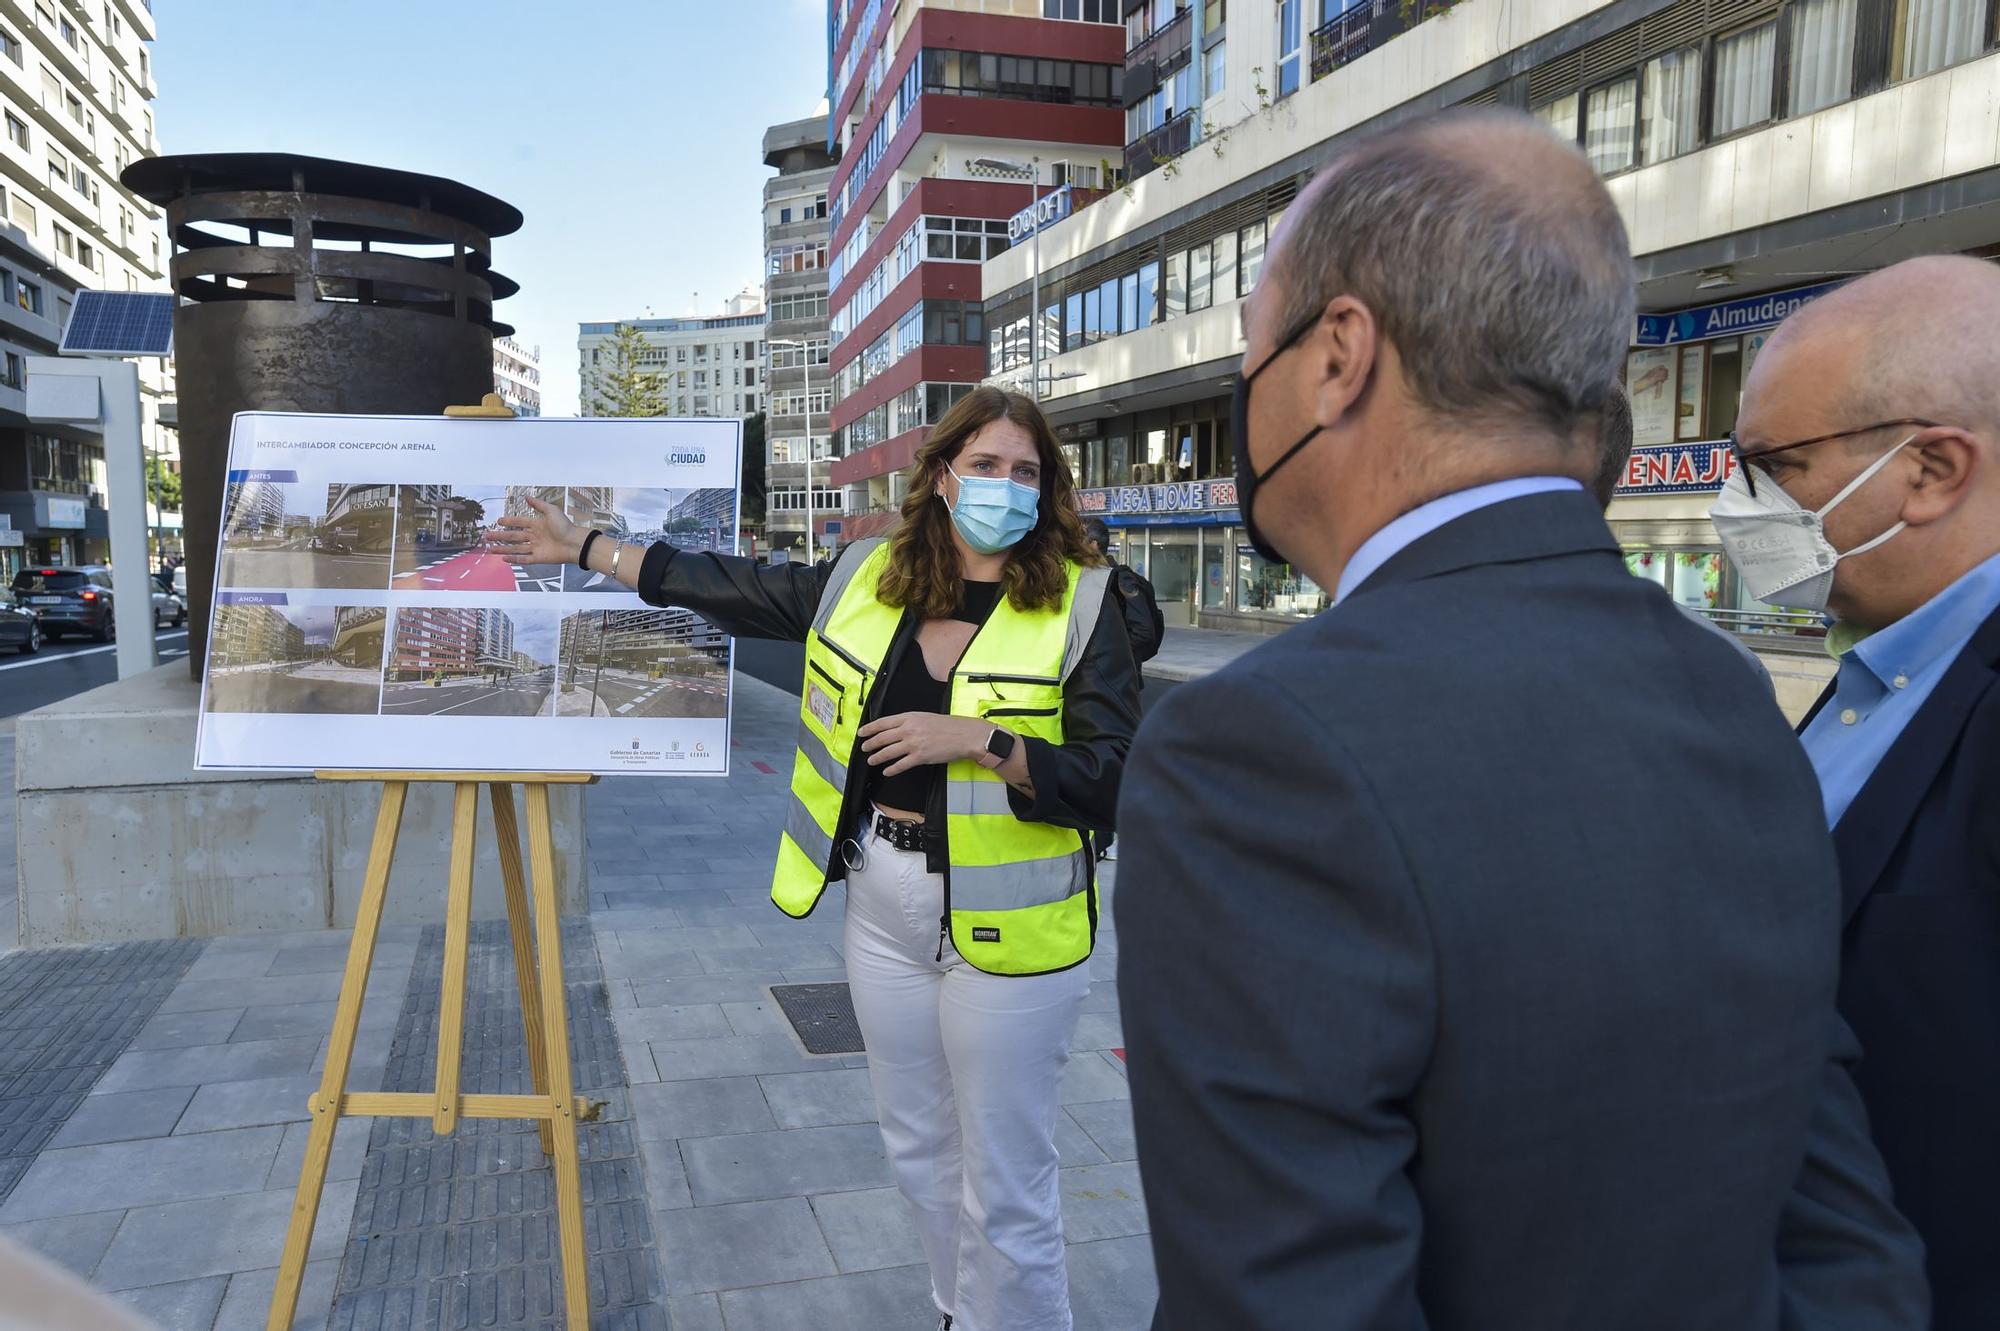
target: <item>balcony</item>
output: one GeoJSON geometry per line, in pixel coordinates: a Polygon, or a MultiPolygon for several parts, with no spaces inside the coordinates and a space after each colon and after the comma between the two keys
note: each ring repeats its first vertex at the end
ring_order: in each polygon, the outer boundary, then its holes
{"type": "Polygon", "coordinates": [[[1136,87],[1139,96],[1149,93],[1168,75],[1187,62],[1190,54],[1193,10],[1183,9],[1168,25],[1158,29],[1128,51],[1125,58],[1125,84],[1129,101],[1136,87]]]}
{"type": "Polygon", "coordinates": [[[1389,21],[1386,13],[1378,23],[1375,3],[1363,3],[1314,30],[1310,37],[1310,73],[1315,82],[1372,50],[1399,29],[1389,21]]]}
{"type": "Polygon", "coordinates": [[[1194,144],[1198,113],[1192,108],[1179,114],[1127,146],[1124,155],[1127,180],[1135,180],[1152,171],[1164,162],[1186,152],[1194,144]]]}

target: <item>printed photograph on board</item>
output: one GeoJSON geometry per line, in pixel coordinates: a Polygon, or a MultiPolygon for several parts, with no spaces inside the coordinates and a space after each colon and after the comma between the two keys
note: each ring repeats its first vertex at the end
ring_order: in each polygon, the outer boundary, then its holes
{"type": "Polygon", "coordinates": [[[435,592],[555,592],[563,589],[563,567],[555,564],[519,565],[485,546],[485,536],[503,516],[532,516],[529,497],[563,509],[566,494],[562,487],[400,485],[392,590],[435,592]]]}
{"type": "Polygon", "coordinates": [[[224,499],[222,586],[244,588],[382,589],[389,584],[396,486],[385,484],[332,484],[298,481],[295,473],[280,471],[231,472],[224,499]]]}
{"type": "Polygon", "coordinates": [[[285,594],[224,591],[218,595],[210,641],[206,706],[210,712],[374,715],[380,699],[386,610],[380,607],[289,604],[285,594]]]}
{"type": "Polygon", "coordinates": [[[393,610],[393,632],[384,673],[381,713],[386,716],[530,717],[550,715],[556,667],[558,635],[557,614],[488,607],[404,606],[393,610]]]}
{"type": "Polygon", "coordinates": [[[699,614],[678,608],[646,608],[633,610],[579,611],[564,616],[561,625],[559,685],[556,706],[557,716],[719,718],[728,714],[728,637],[699,614]]]}
{"type": "MultiPolygon", "coordinates": [[[[736,517],[736,494],[727,486],[696,489],[573,487],[568,489],[568,517],[582,527],[598,529],[616,540],[645,546],[660,540],[686,551],[732,551],[736,517]]],[[[602,572],[590,572],[571,566],[564,569],[565,591],[630,594],[629,589],[602,572]]]]}

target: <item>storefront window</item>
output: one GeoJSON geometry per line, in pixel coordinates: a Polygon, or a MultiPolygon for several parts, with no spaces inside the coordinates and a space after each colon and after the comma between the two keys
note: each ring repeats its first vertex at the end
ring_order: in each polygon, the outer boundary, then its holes
{"type": "Polygon", "coordinates": [[[1199,602],[1201,610],[1221,610],[1226,608],[1228,589],[1227,554],[1237,542],[1237,531],[1232,528],[1207,528],[1201,530],[1201,570],[1199,602]]]}
{"type": "Polygon", "coordinates": [[[1287,564],[1274,564],[1265,560],[1248,544],[1236,546],[1236,571],[1237,607],[1239,611],[1310,618],[1326,607],[1327,597],[1316,584],[1287,564]]]}

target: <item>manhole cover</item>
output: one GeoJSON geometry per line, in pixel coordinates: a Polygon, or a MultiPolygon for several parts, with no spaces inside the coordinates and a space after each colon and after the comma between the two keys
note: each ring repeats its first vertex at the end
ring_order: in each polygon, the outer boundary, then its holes
{"type": "Polygon", "coordinates": [[[852,1054],[865,1052],[847,983],[773,985],[770,991],[810,1054],[852,1054]]]}

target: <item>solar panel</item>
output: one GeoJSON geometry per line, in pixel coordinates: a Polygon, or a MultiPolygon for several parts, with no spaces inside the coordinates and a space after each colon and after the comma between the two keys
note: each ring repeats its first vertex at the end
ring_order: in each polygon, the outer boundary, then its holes
{"type": "Polygon", "coordinates": [[[172,317],[175,299],[170,293],[79,291],[59,347],[63,355],[164,357],[172,355],[172,317]]]}

